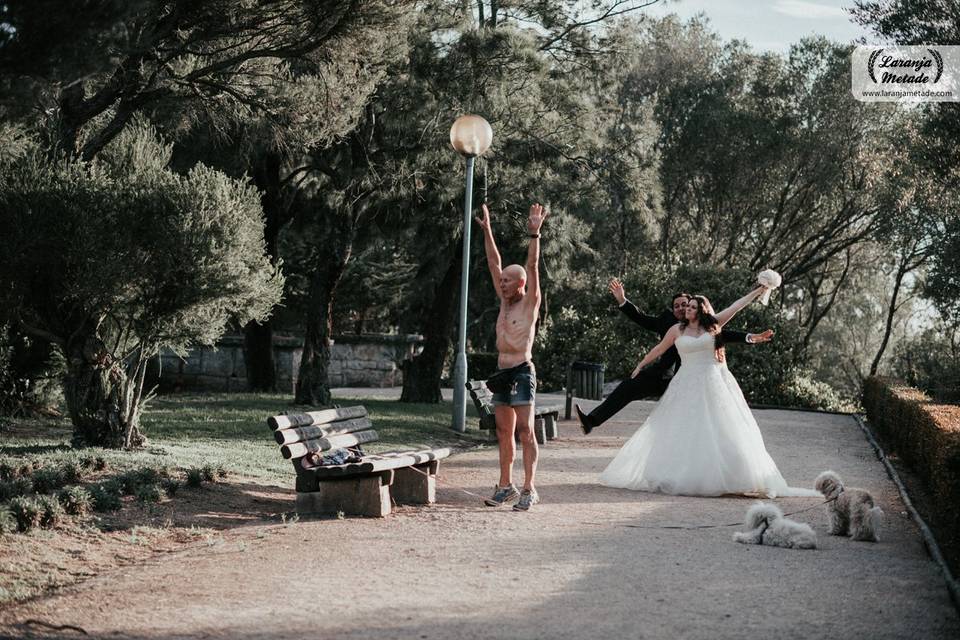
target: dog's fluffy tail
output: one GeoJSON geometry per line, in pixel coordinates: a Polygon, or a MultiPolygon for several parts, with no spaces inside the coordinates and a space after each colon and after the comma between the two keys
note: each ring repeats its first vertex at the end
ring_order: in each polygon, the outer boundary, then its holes
{"type": "Polygon", "coordinates": [[[755,529],[765,520],[770,523],[779,518],[783,517],[782,511],[775,504],[759,502],[753,505],[749,508],[746,515],[745,524],[748,529],[755,529]]]}

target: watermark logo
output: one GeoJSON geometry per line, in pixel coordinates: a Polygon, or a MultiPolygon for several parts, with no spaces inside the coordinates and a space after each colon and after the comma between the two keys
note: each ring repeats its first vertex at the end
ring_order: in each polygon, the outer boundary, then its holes
{"type": "Polygon", "coordinates": [[[852,56],[851,90],[856,99],[869,102],[960,102],[960,46],[925,45],[892,47],[860,46],[855,49],[852,56]]]}

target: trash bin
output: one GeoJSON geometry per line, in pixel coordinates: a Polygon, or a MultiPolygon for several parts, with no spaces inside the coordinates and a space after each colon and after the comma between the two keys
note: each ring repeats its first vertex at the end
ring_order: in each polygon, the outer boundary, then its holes
{"type": "Polygon", "coordinates": [[[603,396],[604,376],[605,366],[602,364],[579,361],[574,361],[569,365],[567,378],[565,418],[570,420],[572,407],[572,400],[574,396],[584,399],[601,400],[603,396]]]}
{"type": "Polygon", "coordinates": [[[605,366],[601,364],[579,361],[571,362],[570,369],[571,388],[575,391],[574,395],[581,398],[594,400],[598,400],[602,399],[605,366]]]}

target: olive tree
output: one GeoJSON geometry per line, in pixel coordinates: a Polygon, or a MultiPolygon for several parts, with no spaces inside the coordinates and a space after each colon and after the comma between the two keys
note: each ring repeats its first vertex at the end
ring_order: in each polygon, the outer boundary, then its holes
{"type": "Polygon", "coordinates": [[[64,158],[53,161],[38,150],[0,165],[0,225],[6,231],[0,238],[0,301],[27,334],[49,341],[62,351],[66,361],[64,391],[74,430],[74,444],[136,449],[145,441],[137,425],[146,400],[145,377],[147,361],[163,347],[181,351],[198,344],[214,344],[228,322],[264,318],[281,297],[283,278],[264,253],[262,210],[255,188],[200,164],[184,175],[169,171],[170,147],[158,141],[152,129],[140,125],[126,130],[91,163],[64,158]]]}

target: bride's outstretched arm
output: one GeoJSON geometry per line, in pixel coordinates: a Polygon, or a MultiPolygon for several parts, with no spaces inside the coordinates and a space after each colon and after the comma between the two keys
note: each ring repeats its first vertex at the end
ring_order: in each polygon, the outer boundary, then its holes
{"type": "Polygon", "coordinates": [[[727,323],[737,313],[762,294],[766,288],[763,286],[759,286],[735,302],[725,309],[716,314],[717,321],[721,327],[727,323]]]}
{"type": "Polygon", "coordinates": [[[631,378],[636,377],[642,369],[652,363],[671,347],[679,336],[681,332],[681,326],[678,324],[672,327],[658,344],[646,354],[632,373],[631,378]]]}

